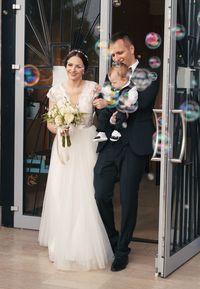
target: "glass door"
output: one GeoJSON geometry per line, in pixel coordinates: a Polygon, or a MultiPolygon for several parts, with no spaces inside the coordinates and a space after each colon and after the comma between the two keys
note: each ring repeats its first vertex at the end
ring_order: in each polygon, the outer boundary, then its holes
{"type": "Polygon", "coordinates": [[[16,23],[16,70],[15,79],[16,83],[15,88],[16,93],[15,98],[15,178],[14,207],[14,227],[38,229],[39,225],[50,159],[52,141],[53,137],[46,128],[46,124],[42,120],[42,115],[45,111],[48,105],[48,101],[46,95],[51,85],[64,80],[66,76],[64,67],[62,65],[62,58],[72,49],[80,49],[88,55],[90,65],[84,78],[97,81],[103,80],[105,76],[108,59],[106,53],[109,34],[110,1],[102,0],[96,0],[92,1],[86,0],[40,0],[36,1],[32,0],[17,0],[16,23]],[[100,18],[103,14],[104,19],[100,18]]]}
{"type": "Polygon", "coordinates": [[[165,7],[165,32],[163,82],[163,97],[162,110],[154,110],[157,126],[157,134],[155,150],[153,160],[157,161],[161,160],[159,231],[159,240],[156,270],[158,275],[165,277],[175,270],[189,259],[200,251],[200,2],[191,0],[166,0],[165,7]],[[162,122],[159,116],[162,114],[162,122]]]}

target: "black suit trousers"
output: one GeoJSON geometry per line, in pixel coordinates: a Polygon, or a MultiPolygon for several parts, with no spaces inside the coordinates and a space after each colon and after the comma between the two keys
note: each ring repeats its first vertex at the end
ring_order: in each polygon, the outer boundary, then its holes
{"type": "Polygon", "coordinates": [[[131,240],[136,223],[138,200],[138,195],[139,185],[144,172],[147,158],[147,156],[138,156],[132,152],[128,144],[124,145],[119,142],[107,144],[99,154],[97,162],[94,171],[94,178],[95,196],[98,208],[112,246],[114,249],[117,245],[117,253],[123,255],[127,255],[129,251],[128,246],[131,240]],[[112,202],[114,187],[116,181],[119,176],[120,180],[120,191],[121,213],[121,228],[119,236],[115,226],[114,217],[113,202],[112,202]]]}
{"type": "MultiPolygon", "coordinates": [[[[98,118],[97,131],[100,132],[107,132],[108,126],[110,126],[110,119],[113,113],[117,111],[116,108],[105,108],[98,111],[98,118]]],[[[125,113],[118,111],[117,115],[116,116],[116,124],[112,126],[113,130],[115,129],[121,132],[121,131],[123,128],[122,126],[123,122],[126,122],[127,118],[125,113]]],[[[110,137],[109,134],[108,137],[110,137]]]]}

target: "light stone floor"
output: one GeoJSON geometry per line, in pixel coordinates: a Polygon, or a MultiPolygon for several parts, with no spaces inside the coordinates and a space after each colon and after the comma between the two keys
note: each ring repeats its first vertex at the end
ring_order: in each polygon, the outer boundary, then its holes
{"type": "MultiPolygon", "coordinates": [[[[56,270],[53,263],[49,262],[48,257],[47,249],[39,246],[37,241],[38,233],[37,231],[0,227],[0,289],[200,289],[200,254],[193,258],[175,272],[165,279],[155,276],[154,258],[157,252],[157,244],[131,242],[132,249],[129,260],[130,260],[126,270],[119,272],[111,272],[110,268],[101,271],[81,272],[65,272],[56,270]]],[[[136,237],[157,240],[158,217],[159,187],[155,186],[155,182],[150,181],[145,177],[144,178],[140,188],[138,217],[136,229],[134,235],[136,237]]],[[[115,203],[116,220],[119,227],[120,220],[120,212],[118,188],[116,186],[115,203]]]]}
{"type": "Polygon", "coordinates": [[[157,248],[155,244],[131,243],[132,250],[129,263],[126,270],[119,272],[112,272],[108,269],[100,271],[82,272],[71,272],[57,271],[52,263],[48,259],[47,249],[39,246],[37,242],[37,231],[0,227],[0,289],[90,289],[200,289],[200,254],[193,258],[166,279],[154,276],[154,258],[157,248]]]}

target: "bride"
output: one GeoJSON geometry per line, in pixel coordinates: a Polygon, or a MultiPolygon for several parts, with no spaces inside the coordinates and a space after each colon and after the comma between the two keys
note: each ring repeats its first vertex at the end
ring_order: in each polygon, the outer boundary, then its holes
{"type": "Polygon", "coordinates": [[[54,125],[48,123],[48,128],[52,133],[56,134],[53,144],[50,164],[41,220],[39,235],[39,241],[40,245],[48,247],[49,255],[50,260],[55,263],[56,267],[63,270],[82,270],[103,269],[113,258],[113,253],[104,227],[98,211],[94,197],[93,178],[93,170],[96,160],[96,146],[92,140],[96,133],[95,128],[92,124],[93,118],[93,101],[95,93],[96,83],[92,81],[88,81],[81,79],[88,66],[88,58],[84,53],[78,50],[72,50],[65,59],[64,63],[68,77],[66,82],[52,87],[49,91],[47,95],[49,99],[49,109],[58,102],[67,100],[73,105],[78,107],[80,111],[86,113],[83,122],[77,127],[73,127],[70,131],[70,136],[72,145],[65,150],[70,159],[65,162],[61,162],[59,155],[59,149],[60,143],[58,140],[61,136],[54,125]]]}

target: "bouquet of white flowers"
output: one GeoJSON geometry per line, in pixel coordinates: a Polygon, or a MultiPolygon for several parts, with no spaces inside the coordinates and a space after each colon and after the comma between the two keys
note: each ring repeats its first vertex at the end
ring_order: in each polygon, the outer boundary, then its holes
{"type": "Polygon", "coordinates": [[[67,146],[71,146],[71,142],[69,133],[69,129],[71,125],[75,126],[79,124],[83,121],[85,113],[80,112],[77,106],[73,106],[70,102],[66,100],[65,102],[55,104],[47,113],[43,114],[43,119],[49,123],[54,124],[58,129],[59,127],[62,137],[62,144],[63,148],[67,142],[67,146]]]}

